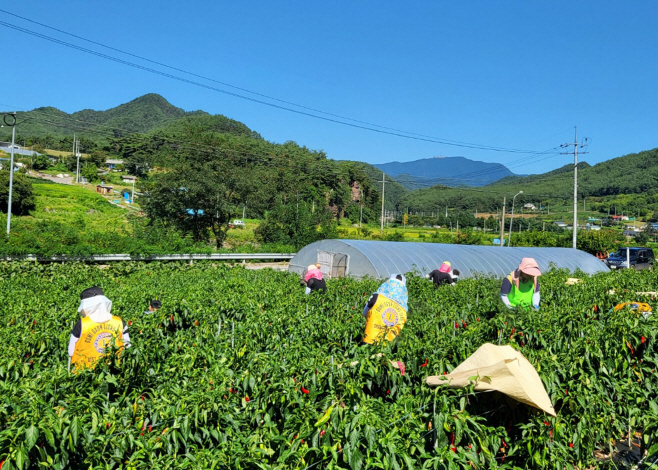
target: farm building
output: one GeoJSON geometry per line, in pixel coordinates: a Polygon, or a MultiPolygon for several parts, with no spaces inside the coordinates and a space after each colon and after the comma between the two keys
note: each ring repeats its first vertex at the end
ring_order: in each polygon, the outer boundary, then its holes
{"type": "Polygon", "coordinates": [[[96,185],[96,192],[102,194],[112,194],[113,190],[113,186],[111,186],[100,184],[102,185],[96,185]]]}
{"type": "Polygon", "coordinates": [[[466,278],[481,274],[504,277],[517,267],[522,257],[532,257],[537,261],[542,271],[549,270],[551,265],[573,271],[579,270],[591,274],[610,271],[606,265],[594,256],[582,251],[570,248],[499,247],[491,246],[444,244],[413,242],[399,242],[331,239],[319,241],[306,246],[297,253],[289,264],[289,271],[302,274],[309,264],[320,263],[323,274],[328,278],[348,276],[356,278],[369,277],[384,279],[395,273],[407,273],[415,270],[424,275],[439,267],[443,261],[450,261],[453,267],[460,271],[460,278],[466,278]]]}

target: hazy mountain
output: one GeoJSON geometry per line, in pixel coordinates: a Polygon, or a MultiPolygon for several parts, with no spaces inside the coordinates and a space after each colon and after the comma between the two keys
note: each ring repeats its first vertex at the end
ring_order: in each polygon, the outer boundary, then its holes
{"type": "Polygon", "coordinates": [[[433,158],[423,159],[408,162],[393,162],[373,165],[392,177],[409,189],[427,188],[435,185],[454,186],[470,186],[474,187],[487,185],[506,177],[515,176],[507,167],[498,163],[490,163],[472,160],[462,157],[437,157],[433,158]]]}

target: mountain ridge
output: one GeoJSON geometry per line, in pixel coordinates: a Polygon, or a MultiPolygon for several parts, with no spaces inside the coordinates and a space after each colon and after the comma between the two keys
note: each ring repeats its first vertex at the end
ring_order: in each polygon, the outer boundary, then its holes
{"type": "Polygon", "coordinates": [[[372,165],[394,178],[410,190],[437,185],[450,186],[469,186],[474,187],[485,186],[506,177],[517,176],[501,163],[493,163],[474,160],[462,156],[456,157],[446,157],[440,156],[404,162],[396,161],[372,165]]]}

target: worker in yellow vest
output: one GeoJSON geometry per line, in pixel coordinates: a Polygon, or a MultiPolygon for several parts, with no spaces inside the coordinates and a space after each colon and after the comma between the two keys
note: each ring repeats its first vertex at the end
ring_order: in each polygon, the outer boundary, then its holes
{"type": "Polygon", "coordinates": [[[407,320],[408,296],[405,277],[401,274],[394,274],[378,288],[377,292],[370,297],[363,311],[366,321],[365,333],[362,342],[368,344],[372,344],[383,339],[391,341],[399,335],[407,320]]]}
{"type": "Polygon", "coordinates": [[[80,369],[88,367],[93,368],[98,360],[105,352],[105,348],[113,341],[117,347],[130,347],[130,340],[127,328],[120,318],[111,314],[112,302],[104,294],[103,290],[98,287],[92,287],[84,290],[80,295],[81,300],[78,312],[82,317],[73,328],[69,342],[68,351],[70,362],[75,368],[80,369]]]}
{"type": "Polygon", "coordinates": [[[506,306],[511,309],[519,306],[526,307],[533,307],[538,311],[540,302],[540,286],[537,278],[541,275],[537,262],[532,258],[523,258],[518,268],[507,276],[503,281],[500,293],[501,299],[506,306]]]}

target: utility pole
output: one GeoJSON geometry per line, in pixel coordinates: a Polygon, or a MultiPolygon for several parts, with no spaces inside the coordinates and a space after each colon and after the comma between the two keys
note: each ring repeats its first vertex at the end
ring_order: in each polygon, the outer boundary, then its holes
{"type": "MultiPolygon", "coordinates": [[[[76,139],[75,134],[74,132],[73,141],[73,146],[72,150],[74,158],[76,158],[76,139]]],[[[77,160],[76,173],[76,181],[74,182],[78,183],[79,181],[79,159],[77,160]]]]}
{"type": "Polygon", "coordinates": [[[12,129],[12,138],[11,149],[10,164],[9,173],[10,171],[9,180],[8,204],[7,221],[7,237],[10,233],[11,219],[12,197],[13,185],[14,163],[14,152],[15,138],[16,116],[16,112],[12,113],[7,113],[3,118],[3,122],[7,125],[11,125],[12,129]],[[9,115],[11,118],[8,119],[9,115]]]}
{"type": "Polygon", "coordinates": [[[80,171],[80,157],[79,140],[75,140],[75,153],[77,160],[77,171],[76,175],[78,184],[80,181],[80,175],[79,177],[80,171]]]}
{"type": "Polygon", "coordinates": [[[504,197],[504,200],[502,210],[502,214],[500,228],[500,246],[503,247],[504,245],[504,241],[503,243],[504,237],[504,221],[505,217],[506,201],[506,197],[504,197]]]}
{"type": "Polygon", "coordinates": [[[134,198],[135,184],[136,176],[134,180],[133,178],[132,192],[131,197],[131,203],[134,204],[134,198]]]}
{"type": "Polygon", "coordinates": [[[382,182],[381,180],[382,186],[382,198],[381,219],[381,226],[380,231],[383,236],[384,228],[384,213],[385,193],[385,174],[383,171],[382,182]]]}
{"type": "MultiPolygon", "coordinates": [[[[582,144],[578,144],[577,135],[577,127],[575,127],[575,134],[574,143],[563,144],[561,147],[565,148],[574,145],[573,155],[574,153],[574,197],[573,206],[574,210],[573,229],[572,248],[576,249],[577,243],[577,227],[578,229],[577,220],[577,165],[578,147],[585,147],[588,141],[587,137],[582,144]]],[[[584,154],[589,152],[580,152],[584,154]]],[[[565,154],[570,154],[568,153],[562,153],[565,154]]]]}

